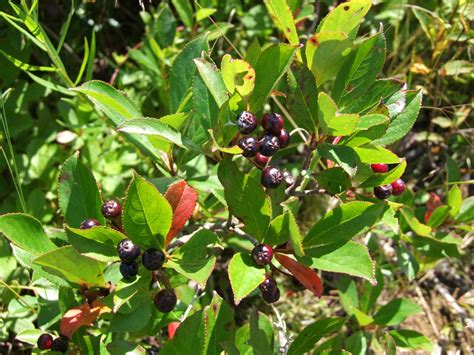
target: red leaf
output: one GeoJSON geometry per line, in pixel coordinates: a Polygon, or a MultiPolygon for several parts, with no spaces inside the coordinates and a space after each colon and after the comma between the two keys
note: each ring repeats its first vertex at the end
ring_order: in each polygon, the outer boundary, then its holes
{"type": "Polygon", "coordinates": [[[172,339],[174,336],[180,324],[180,322],[172,322],[168,324],[168,333],[169,339],[172,339]]]}
{"type": "Polygon", "coordinates": [[[322,282],[320,278],[316,272],[312,269],[297,262],[297,261],[282,254],[277,253],[275,256],[279,263],[285,267],[289,271],[311,292],[318,297],[321,297],[323,290],[322,282]]]}
{"type": "Polygon", "coordinates": [[[198,196],[197,192],[183,180],[181,180],[170,186],[166,192],[165,197],[168,201],[173,209],[173,221],[165,242],[165,248],[184,226],[187,221],[191,216],[194,210],[198,196]]]}
{"type": "Polygon", "coordinates": [[[91,308],[87,302],[80,306],[69,309],[64,315],[61,321],[60,330],[61,328],[61,334],[68,337],[68,338],[72,338],[73,334],[82,326],[87,326],[92,324],[101,314],[111,312],[111,309],[98,301],[94,301],[91,308]]]}

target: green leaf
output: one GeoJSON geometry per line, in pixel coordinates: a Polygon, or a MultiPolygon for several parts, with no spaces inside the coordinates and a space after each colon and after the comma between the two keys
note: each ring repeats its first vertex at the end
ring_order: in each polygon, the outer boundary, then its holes
{"type": "Polygon", "coordinates": [[[230,213],[239,218],[245,225],[244,229],[259,241],[263,239],[270,221],[271,215],[271,204],[263,189],[262,185],[251,175],[240,172],[236,164],[229,159],[225,159],[220,162],[218,170],[218,177],[224,187],[225,198],[228,205],[230,213]]]}
{"type": "Polygon", "coordinates": [[[474,218],[474,196],[470,196],[464,200],[463,201],[458,214],[457,213],[456,220],[457,222],[466,223],[471,222],[474,218]]]}
{"type": "Polygon", "coordinates": [[[295,45],[299,45],[299,40],[294,21],[293,15],[288,5],[286,0],[263,0],[271,17],[276,26],[279,30],[288,40],[290,44],[295,45]]]}
{"type": "Polygon", "coordinates": [[[291,244],[296,256],[303,256],[304,254],[303,248],[302,244],[303,238],[301,234],[296,220],[291,210],[288,210],[289,216],[289,220],[288,218],[289,224],[288,223],[289,228],[289,232],[290,240],[291,244]]]}
{"type": "Polygon", "coordinates": [[[272,246],[276,246],[283,243],[289,241],[290,237],[290,226],[289,228],[290,220],[289,211],[288,211],[278,216],[272,220],[266,232],[263,242],[272,246]]]}
{"type": "Polygon", "coordinates": [[[349,336],[346,340],[346,346],[345,348],[353,355],[365,355],[367,352],[367,345],[368,341],[367,337],[363,331],[358,331],[349,336]]]}
{"type": "Polygon", "coordinates": [[[0,50],[0,53],[10,62],[16,67],[24,71],[35,71],[52,72],[57,71],[57,68],[53,67],[39,66],[31,65],[20,60],[12,56],[11,56],[2,50],[0,50]]]}
{"type": "Polygon", "coordinates": [[[55,244],[48,238],[40,222],[34,218],[28,215],[19,213],[14,213],[10,214],[5,214],[0,216],[0,232],[12,243],[22,249],[34,255],[38,255],[47,252],[56,248],[55,244]]]}
{"type": "Polygon", "coordinates": [[[340,165],[349,175],[353,176],[356,172],[357,162],[357,158],[355,153],[353,149],[349,147],[340,145],[334,145],[326,143],[318,144],[317,150],[321,157],[331,160],[340,165]]]}
{"type": "Polygon", "coordinates": [[[356,126],[355,130],[358,131],[364,131],[368,130],[373,127],[376,126],[387,124],[389,123],[389,119],[387,116],[380,114],[366,114],[368,115],[361,116],[356,126]]]}
{"type": "Polygon", "coordinates": [[[265,314],[257,312],[252,312],[250,317],[250,321],[249,328],[250,338],[248,342],[251,346],[254,354],[258,355],[262,355],[271,354],[273,349],[273,329],[271,323],[265,314]]]}
{"type": "Polygon", "coordinates": [[[362,183],[358,186],[362,188],[366,188],[384,185],[388,184],[393,182],[402,176],[405,171],[407,163],[404,158],[401,163],[397,165],[397,166],[386,173],[374,173],[362,183]]]}
{"type": "Polygon", "coordinates": [[[170,72],[170,112],[177,112],[184,100],[191,86],[194,75],[197,70],[193,60],[201,57],[201,51],[208,51],[208,43],[206,35],[201,35],[187,44],[176,57],[172,65],[170,72]]]}
{"type": "Polygon", "coordinates": [[[349,60],[342,68],[336,78],[331,96],[332,96],[337,103],[343,103],[352,100],[365,92],[375,81],[377,75],[382,69],[385,59],[386,48],[385,39],[382,31],[377,34],[365,40],[357,48],[357,50],[353,51],[349,60]]]}
{"type": "Polygon", "coordinates": [[[421,90],[416,93],[407,93],[407,103],[405,109],[391,121],[386,133],[383,137],[374,141],[374,144],[382,145],[386,145],[391,144],[397,141],[405,136],[411,130],[418,115],[421,106],[422,100],[422,92],[421,90]]]}
{"type": "Polygon", "coordinates": [[[418,221],[412,210],[406,207],[404,207],[400,209],[400,213],[403,218],[406,222],[412,231],[421,236],[425,236],[425,237],[429,236],[432,230],[432,228],[418,221]]]}
{"type": "Polygon", "coordinates": [[[206,230],[201,230],[192,236],[192,238],[179,248],[172,254],[172,259],[168,260],[166,266],[172,268],[179,273],[197,282],[201,285],[204,286],[214,267],[216,260],[215,256],[208,257],[207,249],[209,245],[213,246],[219,243],[219,239],[213,232],[206,230]]]}
{"type": "Polygon", "coordinates": [[[164,48],[172,45],[175,37],[176,31],[176,20],[168,4],[164,3],[161,3],[158,11],[155,18],[154,29],[156,32],[156,38],[157,42],[161,48],[164,48]]]}
{"type": "Polygon", "coordinates": [[[194,20],[193,19],[193,9],[190,1],[188,0],[172,0],[172,2],[181,20],[185,25],[187,28],[191,28],[193,25],[194,20]]]}
{"type": "Polygon", "coordinates": [[[203,311],[198,311],[187,318],[179,326],[173,339],[167,342],[160,352],[161,355],[171,355],[192,354],[196,352],[200,354],[202,353],[202,349],[204,345],[204,328],[202,324],[203,311]]]}
{"type": "Polygon", "coordinates": [[[437,207],[432,213],[428,221],[427,220],[427,225],[433,228],[437,228],[442,225],[448,216],[450,211],[450,207],[445,205],[444,205],[437,207]]]}
{"type": "Polygon", "coordinates": [[[249,253],[235,253],[229,264],[228,270],[229,278],[234,297],[235,304],[238,305],[242,299],[249,295],[254,290],[265,280],[265,268],[261,268],[256,265],[249,253]]]}
{"type": "Polygon", "coordinates": [[[249,63],[241,59],[233,59],[228,53],[222,57],[221,67],[222,77],[227,90],[232,94],[237,91],[241,97],[245,98],[253,92],[255,84],[255,71],[249,63]]]}
{"type": "Polygon", "coordinates": [[[312,72],[316,79],[318,86],[335,77],[347,59],[352,49],[352,42],[344,32],[320,32],[307,40],[305,53],[308,67],[312,72]]]}
{"type": "Polygon", "coordinates": [[[82,222],[90,217],[98,220],[104,226],[105,220],[101,212],[101,200],[98,188],[92,172],[78,159],[78,155],[73,155],[66,160],[63,165],[60,172],[59,179],[58,195],[59,207],[67,224],[73,227],[79,227],[82,222]]]}
{"type": "Polygon", "coordinates": [[[400,163],[400,158],[389,150],[382,147],[371,144],[366,144],[364,145],[353,148],[359,158],[361,162],[368,164],[382,163],[389,164],[396,164],[400,163]]]}
{"type": "Polygon", "coordinates": [[[417,349],[424,350],[429,352],[433,350],[433,345],[431,341],[427,337],[420,333],[416,331],[404,329],[397,330],[393,330],[389,331],[390,336],[394,339],[397,347],[407,348],[412,349],[417,349]]]}
{"type": "Polygon", "coordinates": [[[139,293],[147,294],[148,290],[149,290],[152,274],[148,272],[144,275],[138,275],[135,279],[131,281],[127,280],[123,280],[118,283],[116,288],[113,294],[113,312],[115,313],[119,312],[124,314],[131,313],[136,307],[138,302],[132,301],[131,303],[132,298],[139,293]]]}
{"type": "Polygon", "coordinates": [[[34,260],[34,264],[42,266],[45,271],[54,275],[59,276],[72,283],[84,286],[93,286],[104,287],[105,285],[103,271],[106,265],[105,264],[82,255],[71,246],[65,246],[48,252],[39,256],[39,257],[34,260]]]}
{"type": "Polygon", "coordinates": [[[345,172],[343,168],[339,167],[334,167],[336,168],[331,168],[321,171],[316,180],[319,182],[320,187],[325,189],[331,194],[337,194],[345,191],[351,187],[351,183],[350,176],[345,172]]]}
{"type": "Polygon", "coordinates": [[[318,94],[319,116],[320,125],[324,133],[333,136],[346,136],[351,134],[354,130],[359,120],[359,116],[356,114],[339,114],[337,106],[330,96],[322,92],[318,94]]]}
{"type": "Polygon", "coordinates": [[[194,59],[195,64],[201,77],[205,83],[210,93],[211,93],[217,104],[220,108],[228,99],[228,96],[226,87],[223,80],[221,73],[218,68],[214,64],[207,61],[201,58],[194,59]]]}
{"type": "Polygon", "coordinates": [[[306,262],[306,259],[302,259],[307,266],[321,270],[330,272],[343,273],[363,278],[374,284],[375,282],[375,268],[374,263],[369,255],[367,247],[361,244],[351,241],[343,243],[332,244],[325,246],[309,249],[307,255],[312,257],[311,262],[306,262]]]}
{"type": "Polygon", "coordinates": [[[460,189],[458,185],[455,185],[449,190],[448,195],[448,204],[451,208],[449,212],[450,216],[454,218],[459,212],[462,204],[462,194],[460,189]]]}
{"type": "Polygon", "coordinates": [[[329,13],[322,21],[317,30],[319,32],[336,32],[340,31],[355,38],[354,30],[357,29],[360,23],[371,7],[371,0],[353,0],[351,1],[342,3],[329,13]]]}
{"type": "Polygon", "coordinates": [[[134,310],[130,313],[125,314],[120,312],[116,313],[112,316],[108,330],[108,332],[127,332],[125,333],[136,332],[141,330],[147,325],[150,318],[152,314],[151,309],[152,301],[151,303],[147,297],[141,297],[142,303],[138,306],[134,307],[134,310]]]}
{"type": "Polygon", "coordinates": [[[322,337],[326,335],[337,331],[341,328],[345,321],[343,318],[328,318],[319,320],[305,327],[298,335],[290,346],[288,353],[289,355],[298,354],[302,354],[307,352],[313,349],[316,344],[322,337]]]}
{"type": "Polygon", "coordinates": [[[304,239],[303,244],[305,252],[311,255],[311,249],[321,246],[336,243],[341,243],[350,240],[357,235],[374,224],[382,215],[387,205],[383,202],[375,204],[367,202],[356,201],[344,204],[336,208],[329,212],[312,227],[304,239]]]}
{"type": "Polygon", "coordinates": [[[163,248],[165,238],[171,226],[172,216],[172,209],[169,203],[152,183],[148,182],[138,175],[135,175],[129,187],[123,213],[122,219],[124,228],[129,238],[140,245],[153,246],[163,248]]]}
{"type": "Polygon", "coordinates": [[[293,46],[282,44],[277,45],[273,45],[267,48],[261,53],[255,66],[256,78],[254,91],[249,104],[249,110],[253,112],[260,111],[271,92],[280,79],[286,71],[293,60],[293,58],[298,46],[293,46]]]}
{"type": "Polygon", "coordinates": [[[376,324],[388,326],[392,326],[397,325],[401,323],[408,317],[422,311],[418,304],[408,299],[401,298],[393,300],[379,309],[373,317],[375,325],[376,324]]]}
{"type": "Polygon", "coordinates": [[[198,8],[195,15],[196,17],[196,21],[199,22],[205,19],[214,14],[217,10],[218,9],[210,8],[198,8]]]}

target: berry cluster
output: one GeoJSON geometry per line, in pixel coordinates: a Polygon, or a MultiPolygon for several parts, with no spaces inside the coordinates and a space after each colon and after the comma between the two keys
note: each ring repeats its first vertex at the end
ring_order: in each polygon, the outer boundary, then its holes
{"type": "MultiPolygon", "coordinates": [[[[398,179],[390,184],[374,187],[373,192],[375,196],[379,199],[386,199],[392,195],[397,196],[402,195],[406,188],[405,182],[401,179],[398,179]]],[[[372,164],[371,167],[373,172],[380,173],[386,173],[389,169],[387,164],[372,164]]]]}
{"type": "MultiPolygon", "coordinates": [[[[265,132],[263,136],[259,138],[251,137],[247,136],[240,139],[238,145],[243,151],[242,155],[247,158],[251,159],[258,168],[263,169],[261,180],[262,185],[267,188],[277,188],[285,178],[285,174],[290,175],[286,172],[282,173],[277,167],[267,166],[270,159],[279,149],[288,147],[290,140],[290,136],[287,130],[283,128],[284,120],[280,114],[276,113],[266,113],[262,119],[262,126],[265,132]]],[[[247,135],[255,131],[258,125],[258,121],[255,115],[250,112],[244,111],[237,116],[237,128],[241,134],[247,135]]]]}
{"type": "MultiPolygon", "coordinates": [[[[277,286],[276,281],[271,277],[267,275],[265,279],[259,286],[260,291],[263,299],[268,303],[273,303],[279,300],[280,296],[280,292],[277,286]]],[[[259,266],[265,266],[270,264],[273,258],[273,251],[272,247],[266,244],[259,244],[254,247],[251,253],[253,259],[255,263],[259,266]]]]}
{"type": "Polygon", "coordinates": [[[55,339],[49,334],[47,333],[43,333],[45,334],[40,335],[37,341],[37,345],[40,350],[49,350],[59,352],[66,353],[68,349],[68,338],[64,336],[60,336],[55,339]]]}

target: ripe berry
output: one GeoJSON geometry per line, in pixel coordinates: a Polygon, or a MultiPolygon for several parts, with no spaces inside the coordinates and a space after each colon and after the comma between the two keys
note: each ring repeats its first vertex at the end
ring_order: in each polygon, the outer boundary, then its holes
{"type": "Polygon", "coordinates": [[[284,122],[283,118],[280,114],[276,113],[268,113],[263,116],[262,122],[262,126],[266,131],[278,136],[283,127],[284,122]]]}
{"type": "Polygon", "coordinates": [[[268,265],[271,261],[273,257],[273,250],[270,245],[264,244],[260,244],[256,246],[255,246],[252,251],[252,257],[256,264],[260,266],[268,265]]]}
{"type": "Polygon", "coordinates": [[[123,261],[134,261],[140,254],[140,248],[139,246],[134,244],[130,239],[122,239],[117,246],[117,250],[119,258],[123,261]]]}
{"type": "Polygon", "coordinates": [[[386,164],[381,163],[379,164],[371,164],[371,168],[373,172],[378,173],[383,173],[388,172],[388,165],[386,164]]]}
{"type": "Polygon", "coordinates": [[[142,256],[142,262],[145,267],[149,270],[157,270],[161,268],[163,264],[165,259],[165,255],[164,254],[161,250],[151,248],[146,250],[145,250],[142,256]]]}
{"type": "Polygon", "coordinates": [[[392,191],[393,189],[392,193],[395,197],[396,196],[402,195],[406,188],[405,182],[401,179],[397,179],[397,180],[391,183],[392,191]]]}
{"type": "Polygon", "coordinates": [[[293,177],[288,171],[284,171],[283,174],[283,178],[287,187],[288,187],[294,184],[295,181],[293,177]]]}
{"type": "Polygon", "coordinates": [[[272,135],[267,133],[263,137],[260,142],[260,144],[259,149],[261,154],[267,156],[271,156],[277,152],[279,150],[280,146],[280,142],[277,136],[272,135]]]}
{"type": "Polygon", "coordinates": [[[173,310],[176,305],[177,301],[177,298],[173,290],[162,289],[159,292],[155,294],[154,299],[154,303],[156,307],[159,311],[164,313],[168,313],[173,310]]]}
{"type": "Polygon", "coordinates": [[[375,197],[377,197],[379,199],[385,199],[391,196],[392,194],[392,186],[389,184],[386,185],[374,187],[374,190],[373,190],[375,197]]]}
{"type": "Polygon", "coordinates": [[[264,168],[268,163],[269,159],[270,158],[259,153],[257,153],[254,158],[254,161],[259,168],[264,168]]]}
{"type": "Polygon", "coordinates": [[[261,292],[262,298],[268,303],[273,303],[279,300],[280,296],[280,292],[277,286],[276,281],[272,278],[267,276],[265,280],[259,285],[259,288],[261,292]]]}
{"type": "Polygon", "coordinates": [[[100,222],[96,219],[85,219],[81,224],[79,228],[82,229],[89,229],[95,227],[100,226],[100,222]]]}
{"type": "Polygon", "coordinates": [[[120,263],[120,272],[125,279],[133,279],[138,273],[138,265],[135,261],[127,262],[126,263],[125,261],[120,263]]]}
{"type": "Polygon", "coordinates": [[[255,138],[251,137],[244,137],[239,140],[238,145],[243,151],[242,155],[248,158],[253,157],[256,155],[258,148],[258,142],[255,138]]]}
{"type": "Polygon", "coordinates": [[[65,353],[67,352],[68,348],[68,340],[65,336],[61,336],[53,340],[51,350],[54,351],[65,353]]]}
{"type": "Polygon", "coordinates": [[[40,335],[37,341],[37,345],[40,350],[47,350],[51,349],[53,341],[53,337],[49,334],[45,333],[41,335],[40,335]]]}
{"type": "Polygon", "coordinates": [[[282,129],[279,134],[278,137],[280,143],[280,147],[282,148],[286,148],[289,145],[290,141],[290,136],[287,130],[286,129],[282,129]]]}
{"type": "Polygon", "coordinates": [[[278,187],[281,183],[283,179],[283,176],[279,169],[269,166],[263,170],[261,178],[261,182],[264,187],[273,189],[278,187]]]}
{"type": "Polygon", "coordinates": [[[122,212],[122,208],[120,204],[120,203],[115,200],[111,200],[104,202],[101,208],[103,216],[107,218],[112,219],[120,216],[122,212]]]}
{"type": "Polygon", "coordinates": [[[258,124],[257,118],[250,112],[244,111],[238,115],[237,120],[237,127],[240,133],[245,134],[249,134],[253,132],[256,128],[258,124]]]}

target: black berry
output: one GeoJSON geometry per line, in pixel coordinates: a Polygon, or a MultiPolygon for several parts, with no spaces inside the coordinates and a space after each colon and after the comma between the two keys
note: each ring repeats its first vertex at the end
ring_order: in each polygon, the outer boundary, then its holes
{"type": "Polygon", "coordinates": [[[237,120],[237,127],[240,133],[245,134],[249,134],[253,132],[256,128],[258,124],[257,117],[256,119],[255,115],[247,111],[244,111],[238,115],[237,120]]]}
{"type": "Polygon", "coordinates": [[[287,130],[286,129],[282,129],[279,134],[278,137],[280,143],[280,147],[282,148],[286,148],[289,145],[290,141],[290,136],[287,130]]]}
{"type": "Polygon", "coordinates": [[[263,128],[268,132],[278,136],[283,127],[284,122],[283,118],[280,114],[276,113],[268,113],[263,116],[262,123],[263,128]]]}
{"type": "Polygon", "coordinates": [[[120,265],[120,272],[125,279],[133,279],[138,273],[138,264],[134,261],[130,261],[132,262],[121,262],[120,265]]]}
{"type": "Polygon", "coordinates": [[[176,305],[177,301],[177,298],[173,290],[162,289],[162,290],[155,294],[154,299],[154,303],[156,307],[159,311],[164,313],[168,313],[172,311],[176,305]]]}
{"type": "Polygon", "coordinates": [[[276,281],[272,278],[267,276],[267,277],[259,286],[259,288],[261,292],[262,298],[268,303],[273,303],[279,300],[280,296],[280,292],[277,286],[276,281]]]}
{"type": "Polygon", "coordinates": [[[280,146],[280,142],[277,136],[272,135],[267,133],[263,137],[260,142],[259,150],[261,154],[267,156],[271,156],[277,152],[279,150],[280,146]]]}
{"type": "Polygon", "coordinates": [[[86,219],[86,220],[82,222],[79,228],[82,229],[89,229],[95,227],[100,226],[100,224],[98,220],[96,219],[86,219]]]}
{"type": "Polygon", "coordinates": [[[401,179],[397,179],[397,180],[391,183],[392,191],[393,189],[392,193],[395,197],[396,196],[402,195],[406,188],[405,182],[401,179]]]}
{"type": "Polygon", "coordinates": [[[142,262],[145,267],[149,270],[157,270],[161,268],[163,264],[165,259],[165,255],[164,254],[161,250],[151,248],[146,250],[145,250],[142,256],[142,262]]]}
{"type": "Polygon", "coordinates": [[[40,350],[47,350],[51,349],[53,341],[53,337],[49,334],[45,333],[41,335],[40,335],[37,341],[37,345],[40,350]]]}
{"type": "Polygon", "coordinates": [[[379,164],[371,164],[371,168],[373,172],[379,173],[383,173],[388,172],[388,165],[386,164],[381,163],[379,164]]]}
{"type": "Polygon", "coordinates": [[[256,264],[260,266],[268,265],[271,261],[273,257],[273,250],[270,245],[264,244],[260,244],[256,246],[255,246],[252,251],[252,257],[256,264]]]}
{"type": "Polygon", "coordinates": [[[254,161],[258,168],[264,168],[268,163],[269,159],[270,158],[259,153],[257,153],[254,158],[254,161]]]}
{"type": "Polygon", "coordinates": [[[281,183],[283,179],[283,176],[279,169],[269,166],[263,170],[261,178],[261,182],[264,187],[273,189],[278,187],[281,183]]]}
{"type": "Polygon", "coordinates": [[[374,187],[374,190],[373,190],[375,197],[377,197],[379,199],[385,199],[391,196],[393,190],[391,185],[389,184],[386,185],[374,187]]]}
{"type": "Polygon", "coordinates": [[[53,340],[51,350],[54,351],[65,353],[67,352],[68,348],[68,340],[66,337],[62,336],[61,336],[53,340]]]}
{"type": "Polygon", "coordinates": [[[242,154],[243,156],[248,158],[253,157],[256,155],[258,148],[258,142],[255,138],[251,137],[244,137],[239,140],[238,145],[242,150],[242,154]]]}
{"type": "Polygon", "coordinates": [[[105,218],[113,219],[120,216],[122,212],[122,208],[120,204],[120,203],[115,200],[110,200],[103,203],[101,210],[105,218]]]}
{"type": "Polygon", "coordinates": [[[117,246],[117,250],[119,258],[123,261],[133,261],[139,257],[140,253],[140,248],[139,246],[134,244],[130,239],[122,239],[117,246]]]}
{"type": "Polygon", "coordinates": [[[295,181],[293,177],[288,171],[284,171],[283,174],[283,180],[284,180],[287,187],[288,187],[294,184],[295,181]]]}

